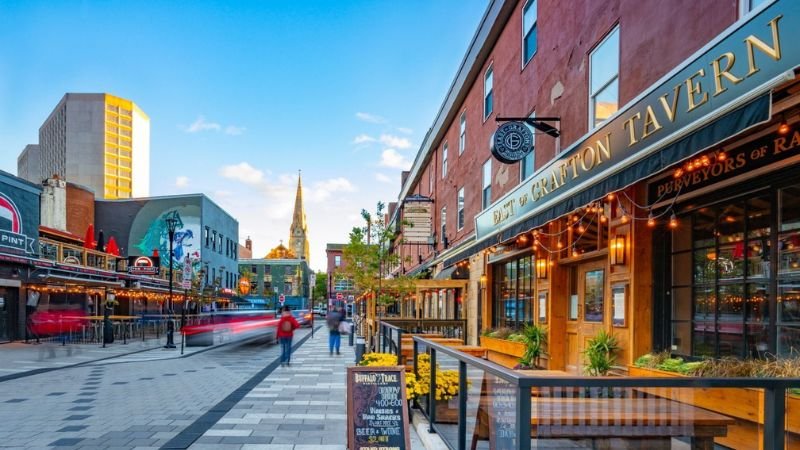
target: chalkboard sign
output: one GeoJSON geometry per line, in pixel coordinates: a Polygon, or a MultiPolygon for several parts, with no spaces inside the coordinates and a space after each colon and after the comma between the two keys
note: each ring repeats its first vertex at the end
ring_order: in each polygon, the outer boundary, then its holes
{"type": "Polygon", "coordinates": [[[516,448],[516,397],[517,389],[509,383],[496,377],[487,374],[484,380],[488,387],[487,391],[489,400],[489,408],[490,448],[497,450],[511,450],[516,448]]]}
{"type": "Polygon", "coordinates": [[[405,367],[401,366],[392,367],[351,367],[347,368],[348,430],[348,450],[410,450],[408,422],[408,404],[406,397],[405,367]]]}

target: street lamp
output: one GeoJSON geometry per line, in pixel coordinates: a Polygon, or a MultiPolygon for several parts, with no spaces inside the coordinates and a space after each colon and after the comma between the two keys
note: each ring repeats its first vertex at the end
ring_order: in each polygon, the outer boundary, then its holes
{"type": "Polygon", "coordinates": [[[169,243],[168,264],[169,262],[169,287],[168,310],[169,317],[167,324],[167,341],[165,348],[173,349],[177,347],[174,343],[174,331],[175,325],[173,319],[173,260],[173,244],[174,236],[178,221],[173,215],[164,220],[167,227],[169,243]]]}

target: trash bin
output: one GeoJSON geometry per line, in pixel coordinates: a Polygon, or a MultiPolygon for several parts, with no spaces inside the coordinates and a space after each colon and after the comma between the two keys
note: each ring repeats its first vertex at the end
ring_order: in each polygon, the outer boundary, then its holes
{"type": "Polygon", "coordinates": [[[355,359],[355,363],[358,364],[361,360],[365,351],[365,340],[364,338],[360,336],[356,338],[355,359]]]}

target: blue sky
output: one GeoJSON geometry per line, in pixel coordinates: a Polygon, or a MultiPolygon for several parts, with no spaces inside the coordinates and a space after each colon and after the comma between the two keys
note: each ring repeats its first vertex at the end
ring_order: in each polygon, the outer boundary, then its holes
{"type": "Polygon", "coordinates": [[[189,2],[74,1],[4,1],[0,13],[0,141],[0,169],[16,174],[16,157],[26,143],[37,143],[39,126],[65,92],[107,92],[135,101],[151,118],[151,195],[204,192],[239,219],[241,241],[251,235],[257,257],[287,238],[298,168],[302,170],[310,232],[312,267],[324,270],[324,244],[345,241],[349,230],[359,223],[360,208],[374,209],[376,201],[397,199],[400,167],[408,167],[447,90],[485,8],[486,0],[329,1],[189,2]]]}

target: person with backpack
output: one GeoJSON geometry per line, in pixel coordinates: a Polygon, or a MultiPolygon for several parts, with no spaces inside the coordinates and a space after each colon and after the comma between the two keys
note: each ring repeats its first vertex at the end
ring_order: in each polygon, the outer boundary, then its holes
{"type": "Polygon", "coordinates": [[[281,346],[281,365],[290,366],[291,350],[294,330],[300,327],[299,324],[293,316],[288,306],[282,307],[282,313],[277,328],[277,336],[281,346]]]}
{"type": "Polygon", "coordinates": [[[329,330],[329,349],[330,355],[333,355],[334,348],[338,356],[340,353],[341,334],[339,328],[343,316],[338,308],[328,313],[326,320],[329,330]]]}

